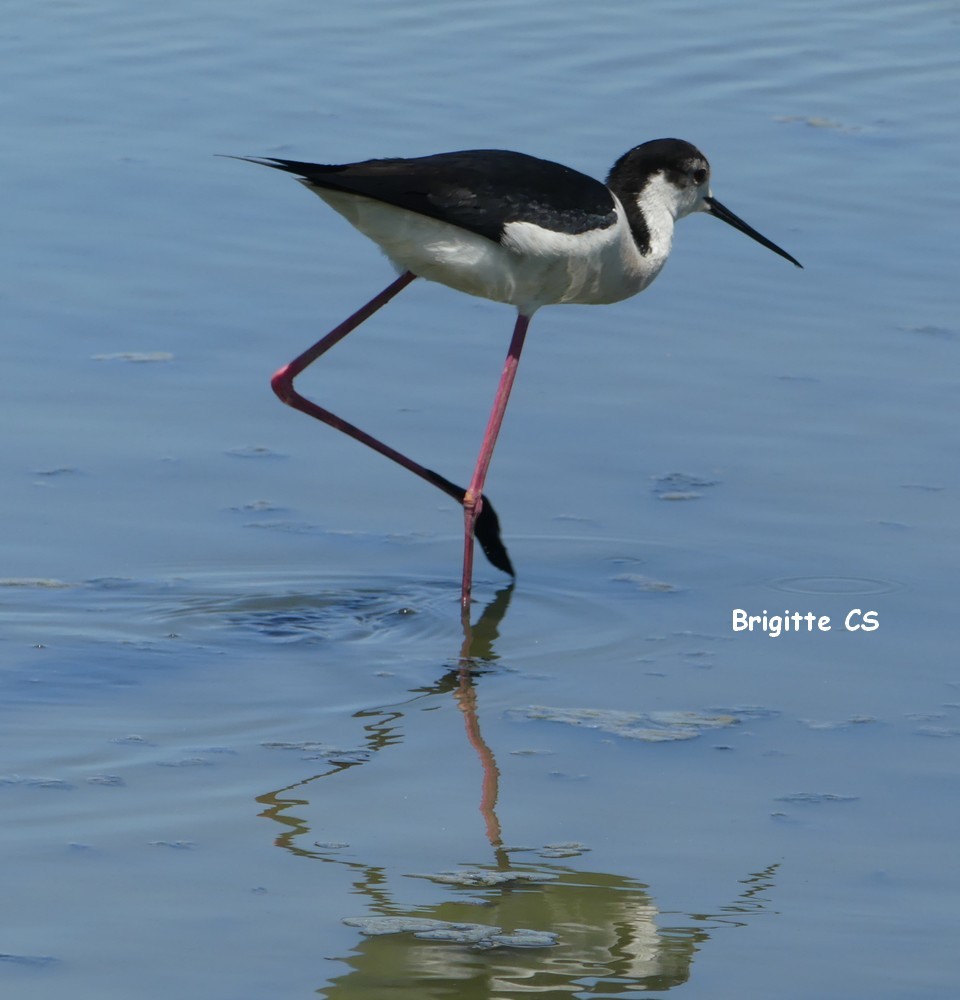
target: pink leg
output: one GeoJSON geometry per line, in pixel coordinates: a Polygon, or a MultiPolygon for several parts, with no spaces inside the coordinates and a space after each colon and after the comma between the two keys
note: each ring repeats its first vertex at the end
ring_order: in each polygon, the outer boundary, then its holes
{"type": "Polygon", "coordinates": [[[310,365],[388,302],[414,280],[416,276],[410,272],[405,272],[390,285],[324,337],[274,374],[271,380],[273,391],[283,402],[351,436],[418,474],[422,474],[422,467],[332,413],[301,396],[293,387],[293,380],[310,365]]]}
{"type": "MultiPolygon", "coordinates": [[[[294,379],[310,365],[388,302],[416,278],[412,272],[405,272],[369,302],[296,358],[275,373],[271,380],[272,389],[283,402],[348,435],[402,466],[438,488],[462,505],[465,501],[466,491],[329,411],[300,395],[293,386],[294,379]]],[[[476,504],[474,529],[485,554],[496,567],[513,576],[513,569],[500,537],[499,522],[490,502],[476,504]]]]}
{"type": "Polygon", "coordinates": [[[477,522],[484,508],[483,487],[514,381],[530,318],[521,313],[517,318],[514,331],[475,469],[468,488],[462,501],[464,507],[465,527],[461,606],[465,612],[469,608],[472,584],[472,575],[474,547],[473,543],[477,522]]]}

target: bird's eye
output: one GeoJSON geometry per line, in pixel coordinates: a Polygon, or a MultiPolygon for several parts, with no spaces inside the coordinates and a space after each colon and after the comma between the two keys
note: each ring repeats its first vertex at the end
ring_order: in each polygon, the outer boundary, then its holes
{"type": "Polygon", "coordinates": [[[698,186],[703,184],[707,178],[707,171],[703,168],[698,168],[693,173],[693,179],[698,186]]]}

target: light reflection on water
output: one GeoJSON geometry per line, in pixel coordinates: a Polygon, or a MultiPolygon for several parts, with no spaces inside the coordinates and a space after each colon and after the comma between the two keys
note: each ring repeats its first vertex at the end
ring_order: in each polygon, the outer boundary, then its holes
{"type": "MultiPolygon", "coordinates": [[[[420,941],[396,940],[413,921],[400,917],[374,925],[364,933],[371,934],[348,962],[354,969],[325,992],[330,997],[360,996],[400,979],[400,996],[421,996],[428,990],[455,984],[464,996],[508,995],[511,990],[531,994],[624,995],[635,991],[668,990],[689,981],[695,953],[704,949],[721,929],[745,925],[763,911],[771,896],[777,864],[739,880],[743,887],[732,901],[691,914],[661,914],[648,886],[625,877],[546,865],[538,869],[517,866],[520,873],[538,872],[549,881],[498,892],[467,890],[429,912],[437,919],[455,925],[447,931],[454,943],[432,944],[414,931],[420,941]],[[500,945],[493,954],[455,946],[458,927],[462,938],[469,938],[469,924],[480,912],[485,923],[512,928],[541,927],[557,928],[563,942],[546,952],[500,945]]],[[[372,910],[390,915],[402,910],[379,885],[372,910]]]]}

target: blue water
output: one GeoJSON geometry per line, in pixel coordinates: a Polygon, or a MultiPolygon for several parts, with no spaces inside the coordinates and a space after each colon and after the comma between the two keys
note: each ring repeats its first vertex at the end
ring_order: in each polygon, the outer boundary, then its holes
{"type": "MultiPolygon", "coordinates": [[[[960,706],[952,630],[956,564],[957,293],[955,247],[959,13],[944,3],[543,3],[168,4],[160,8],[105,2],[13,3],[0,30],[5,208],[2,244],[0,690],[6,917],[0,932],[0,988],[14,997],[137,998],[639,996],[944,998],[956,984],[956,795],[960,706]],[[288,178],[214,154],[274,155],[331,162],[482,146],[520,149],[600,176],[632,144],[670,134],[695,142],[711,159],[716,197],[804,263],[802,272],[706,216],[682,221],[668,268],[642,297],[605,308],[543,309],[535,318],[488,485],[520,576],[513,592],[491,567],[479,567],[472,636],[464,637],[457,611],[460,511],[414,478],[275,401],[268,376],[390,281],[392,272],[377,250],[288,178]],[[344,918],[417,917],[557,933],[553,948],[485,950],[398,933],[367,937],[344,918]],[[732,631],[732,611],[829,615],[832,630],[778,635],[732,631]],[[530,875],[520,886],[454,884],[409,876],[479,871],[530,875]],[[877,631],[845,630],[852,609],[877,612],[877,631]]],[[[460,483],[470,472],[513,321],[509,309],[417,282],[301,379],[304,391],[460,483]]]]}

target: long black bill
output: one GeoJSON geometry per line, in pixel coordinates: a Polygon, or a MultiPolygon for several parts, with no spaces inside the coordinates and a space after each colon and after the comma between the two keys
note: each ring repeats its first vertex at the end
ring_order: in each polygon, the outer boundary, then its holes
{"type": "Polygon", "coordinates": [[[705,201],[709,207],[710,214],[733,227],[798,267],[802,268],[801,264],[792,256],[774,243],[763,236],[724,206],[713,197],[705,197],[705,201]]]}

